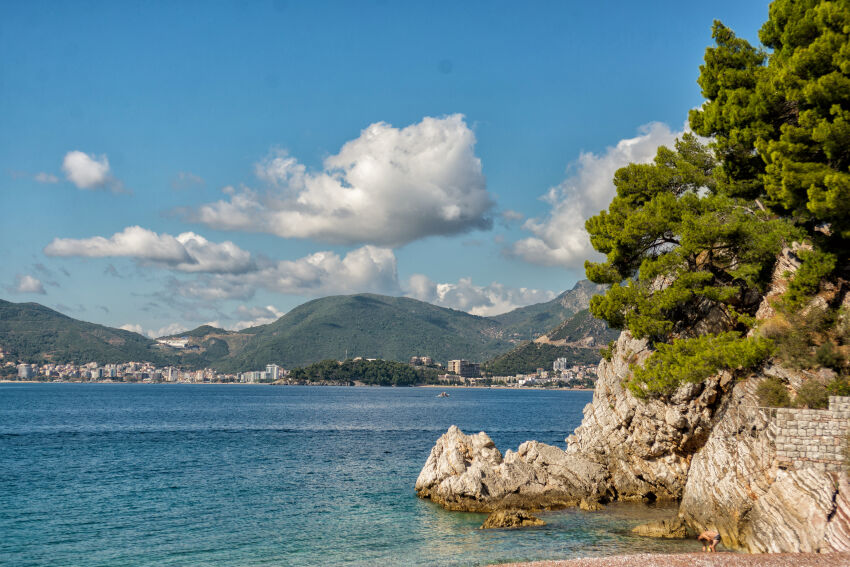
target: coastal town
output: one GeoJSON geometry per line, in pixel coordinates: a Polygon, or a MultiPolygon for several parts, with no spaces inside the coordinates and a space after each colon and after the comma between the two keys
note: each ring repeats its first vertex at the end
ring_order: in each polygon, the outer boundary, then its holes
{"type": "MultiPolygon", "coordinates": [[[[29,381],[85,382],[172,383],[224,383],[297,385],[303,381],[290,379],[290,370],[276,364],[266,364],[265,369],[233,373],[223,373],[211,368],[192,370],[171,366],[159,367],[149,362],[101,363],[93,361],[82,364],[70,363],[62,364],[56,363],[36,364],[6,359],[6,354],[0,351],[1,369],[0,376],[6,380],[29,381]]],[[[536,387],[593,389],[596,379],[596,365],[584,364],[571,364],[567,358],[557,358],[550,369],[538,368],[533,372],[508,376],[495,376],[483,371],[480,364],[461,359],[450,360],[445,367],[428,356],[413,356],[408,364],[415,368],[429,368],[437,370],[437,384],[464,386],[489,386],[494,385],[519,388],[536,387]]],[[[380,359],[357,357],[351,360],[372,362],[380,359]]]]}

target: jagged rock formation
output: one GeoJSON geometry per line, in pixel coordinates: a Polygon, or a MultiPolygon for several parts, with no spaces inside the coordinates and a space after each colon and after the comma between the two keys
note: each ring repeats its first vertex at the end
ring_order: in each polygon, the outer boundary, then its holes
{"type": "Polygon", "coordinates": [[[533,441],[524,442],[516,452],[508,450],[503,458],[491,439],[483,432],[473,435],[466,435],[453,425],[437,442],[418,478],[415,487],[420,497],[429,498],[448,509],[481,512],[511,509],[561,508],[579,505],[582,499],[598,500],[603,493],[605,480],[602,466],[580,457],[570,457],[562,449],[533,441]]]}
{"type": "MultiPolygon", "coordinates": [[[[510,508],[554,508],[619,500],[650,501],[658,499],[680,500],[679,516],[660,526],[645,525],[645,533],[669,534],[717,529],[726,546],[753,552],[780,552],[850,550],[850,484],[845,473],[837,474],[811,468],[785,470],[778,465],[775,448],[776,424],[769,411],[759,409],[755,392],[759,382],[769,376],[780,377],[795,388],[802,382],[801,373],[770,363],[759,373],[737,382],[730,373],[721,373],[698,384],[684,384],[667,400],[637,400],[623,385],[631,364],[642,362],[652,353],[647,343],[622,332],[611,360],[600,361],[597,386],[592,402],[585,409],[582,424],[568,439],[565,450],[531,441],[522,444],[516,453],[507,450],[504,459],[484,432],[467,437],[454,426],[439,439],[415,485],[418,494],[454,510],[489,511],[510,508]]],[[[789,271],[796,267],[792,251],[784,251],[774,276],[775,288],[780,289],[789,271]]],[[[779,295],[770,291],[759,310],[760,317],[773,316],[769,301],[779,295]]],[[[708,309],[706,325],[723,325],[708,309]]]]}
{"type": "Polygon", "coordinates": [[[544,521],[525,511],[521,510],[499,510],[490,514],[483,524],[480,529],[514,528],[545,525],[544,521]]]}
{"type": "Polygon", "coordinates": [[[606,498],[612,500],[674,500],[680,498],[686,482],[690,457],[706,440],[713,424],[712,420],[721,388],[729,384],[731,376],[718,376],[699,384],[688,384],[681,386],[668,403],[657,400],[642,401],[635,398],[621,385],[629,372],[629,364],[641,362],[651,354],[646,341],[633,339],[628,332],[623,332],[617,342],[615,355],[610,361],[602,360],[597,370],[598,380],[592,403],[585,408],[582,424],[567,440],[566,454],[575,457],[580,456],[603,465],[607,473],[606,498]]]}

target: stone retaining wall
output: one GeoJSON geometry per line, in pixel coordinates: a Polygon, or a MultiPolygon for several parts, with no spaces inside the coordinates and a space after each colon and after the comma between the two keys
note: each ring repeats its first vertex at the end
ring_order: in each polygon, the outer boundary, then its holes
{"type": "Polygon", "coordinates": [[[781,467],[798,469],[812,468],[836,473],[845,467],[845,452],[847,445],[847,437],[850,432],[850,397],[829,396],[829,409],[823,410],[780,408],[776,410],[776,432],[775,441],[777,461],[781,467]]]}

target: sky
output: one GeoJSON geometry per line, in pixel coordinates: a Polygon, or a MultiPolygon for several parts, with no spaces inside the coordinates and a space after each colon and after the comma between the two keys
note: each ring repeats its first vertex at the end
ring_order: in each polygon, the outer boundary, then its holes
{"type": "Polygon", "coordinates": [[[703,103],[696,80],[715,18],[754,43],[767,13],[767,1],[427,2],[308,2],[278,0],[247,2],[0,2],[0,299],[41,303],[76,318],[158,336],[209,324],[234,329],[270,322],[308,300],[329,295],[367,292],[410,297],[484,316],[548,300],[583,279],[584,260],[601,258],[591,248],[582,225],[611,202],[613,173],[628,162],[649,162],[659,145],[669,145],[685,130],[688,110],[703,103]]]}

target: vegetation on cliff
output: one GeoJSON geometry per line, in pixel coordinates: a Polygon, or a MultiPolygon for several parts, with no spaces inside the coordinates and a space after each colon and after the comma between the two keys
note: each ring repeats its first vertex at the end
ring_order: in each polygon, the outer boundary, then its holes
{"type": "Polygon", "coordinates": [[[795,343],[799,348],[781,353],[805,366],[824,365],[846,373],[849,336],[840,329],[842,317],[837,305],[846,294],[850,231],[850,5],[846,2],[776,0],[771,4],[769,18],[759,33],[763,48],[754,47],[717,21],[712,29],[716,45],[707,49],[698,82],[707,101],[689,115],[692,132],[710,139],[707,146],[693,134],[685,134],[672,149],[661,147],[652,164],[631,164],[615,173],[616,195],[607,209],[585,223],[594,248],[607,256],[604,262],[585,264],[590,280],[611,285],[609,292],[592,300],[591,312],[614,327],[654,340],[657,350],[632,377],[629,387],[637,395],[664,395],[684,381],[699,381],[721,369],[745,370],[758,364],[772,353],[775,344],[795,343]],[[818,329],[799,331],[789,324],[777,333],[749,333],[774,270],[778,252],[794,242],[803,243],[797,255],[799,264],[778,307],[779,315],[789,320],[805,316],[812,296],[820,293],[825,302],[816,308],[825,316],[818,329]]]}

